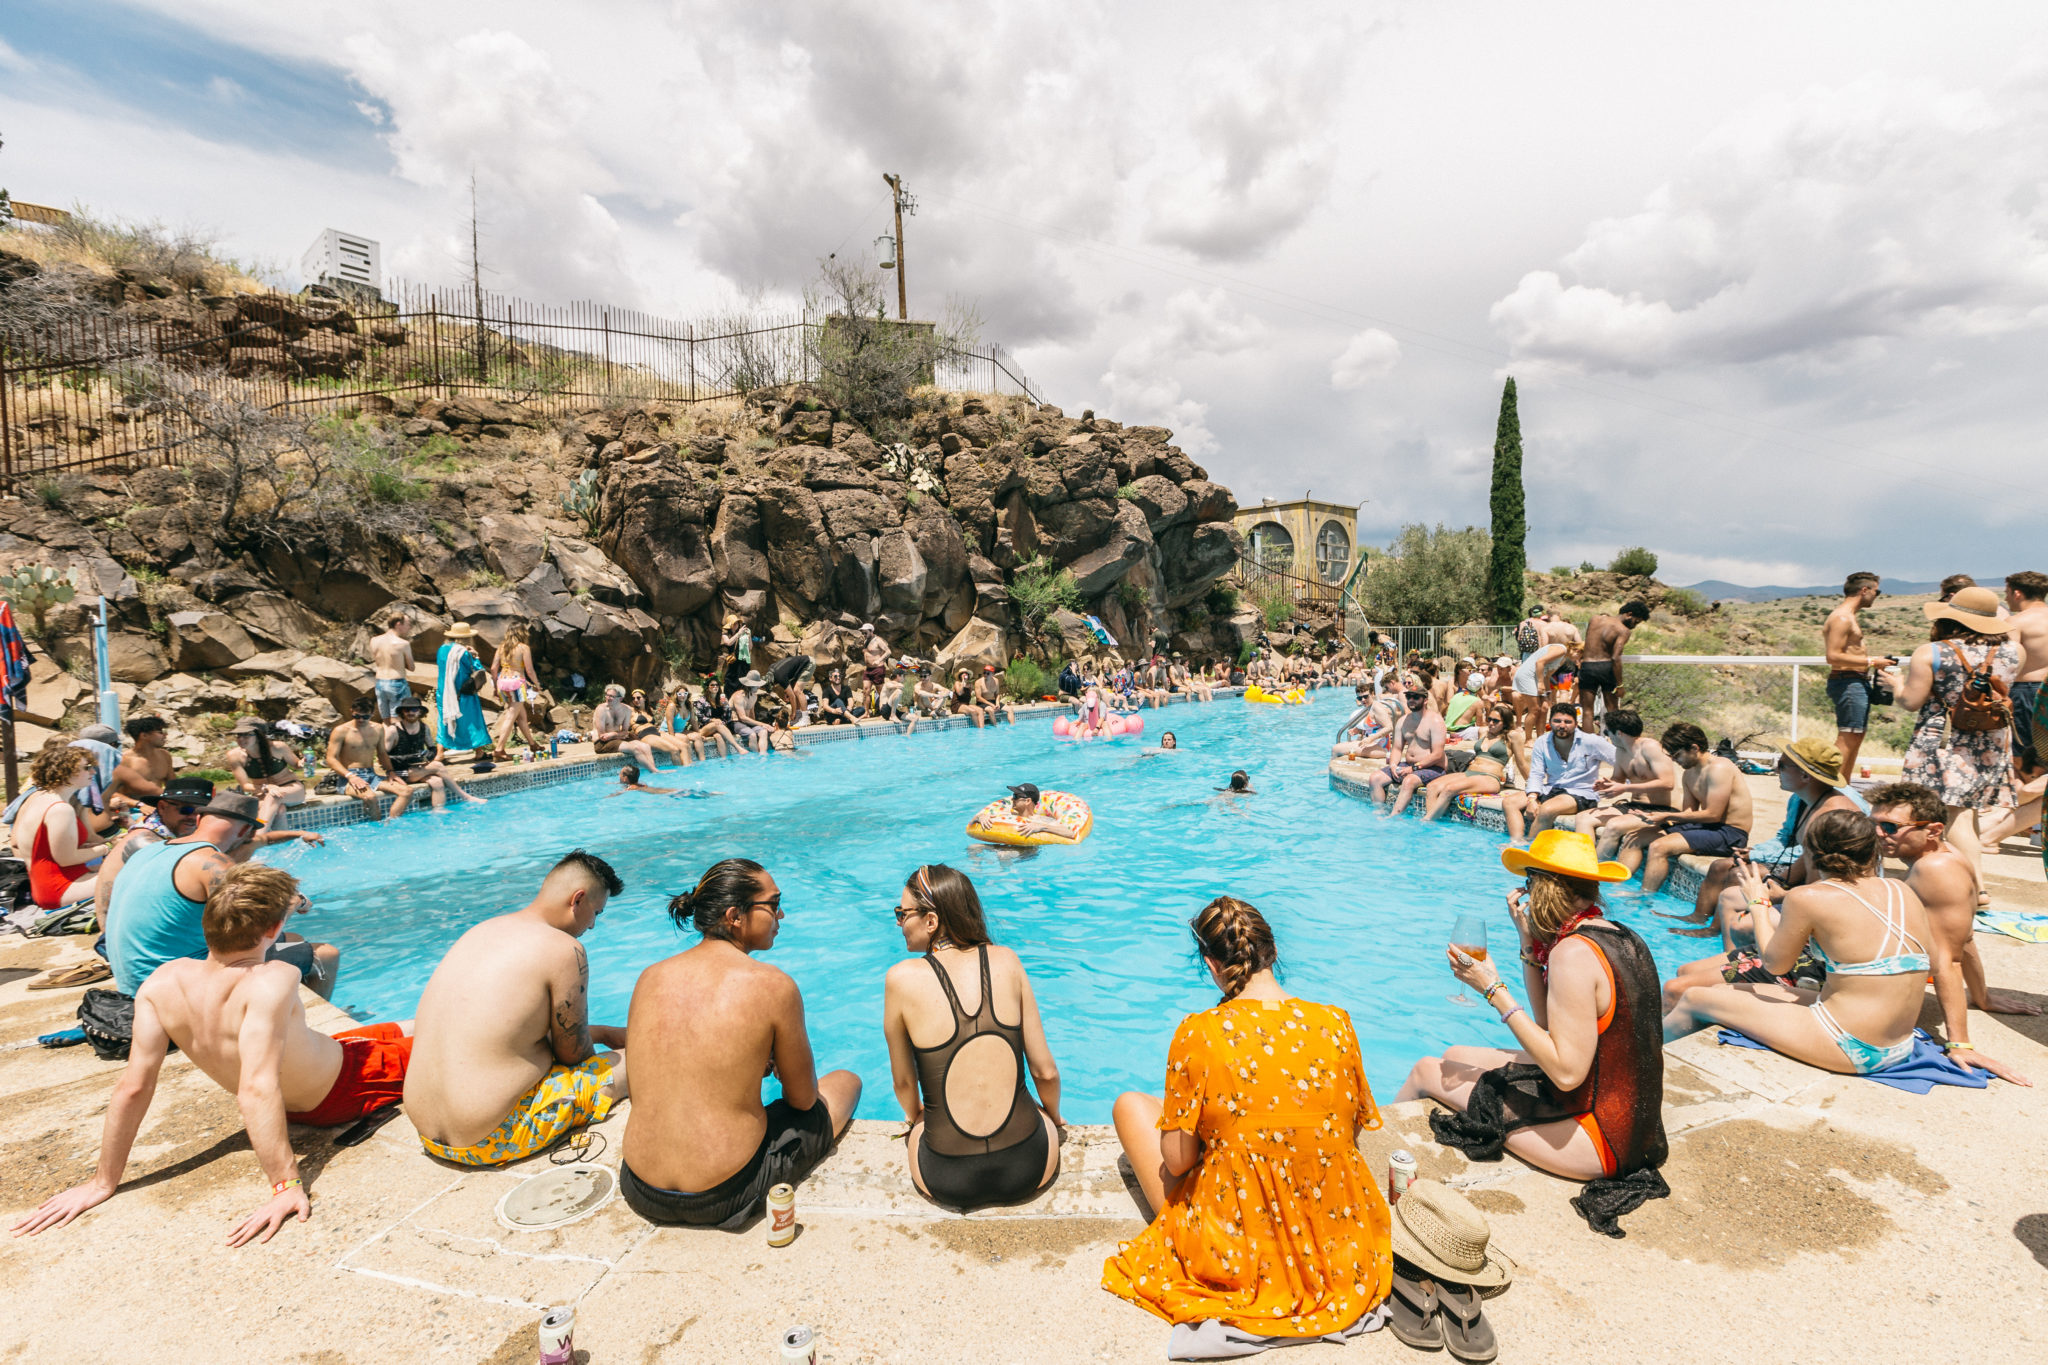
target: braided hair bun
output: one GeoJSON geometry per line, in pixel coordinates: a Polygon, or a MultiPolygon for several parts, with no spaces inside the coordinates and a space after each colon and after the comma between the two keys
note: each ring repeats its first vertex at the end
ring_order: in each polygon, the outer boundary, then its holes
{"type": "Polygon", "coordinates": [[[1255,906],[1226,895],[1213,900],[1190,923],[1203,956],[1218,966],[1226,1001],[1236,998],[1257,973],[1276,965],[1277,950],[1270,926],[1255,906]]]}
{"type": "Polygon", "coordinates": [[[1878,862],[1880,851],[1879,835],[1872,819],[1857,810],[1831,810],[1812,817],[1801,835],[1812,863],[1828,876],[1847,880],[1866,875],[1878,862]]]}

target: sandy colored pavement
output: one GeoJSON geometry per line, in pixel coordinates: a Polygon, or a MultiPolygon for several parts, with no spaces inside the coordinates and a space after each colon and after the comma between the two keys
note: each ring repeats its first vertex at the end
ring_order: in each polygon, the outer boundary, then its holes
{"type": "MultiPolygon", "coordinates": [[[[32,1361],[531,1362],[540,1306],[576,1302],[579,1358],[588,1362],[772,1362],[783,1326],[813,1324],[828,1362],[1161,1361],[1168,1328],[1098,1288],[1101,1260],[1141,1226],[1106,1128],[1070,1129],[1062,1181],[1035,1205],[959,1219],[923,1204],[903,1177],[899,1125],[862,1122],[799,1194],[800,1238],[784,1251],[767,1248],[760,1224],[738,1234],[650,1227],[617,1200],[558,1232],[512,1232],[494,1217],[497,1199],[541,1162],[504,1172],[463,1172],[425,1158],[402,1115],[363,1146],[338,1151],[321,1130],[294,1130],[316,1214],[265,1245],[228,1250],[226,1232],[266,1194],[233,1103],[178,1057],[170,1061],[121,1194],[73,1225],[32,1239],[0,1239],[0,1276],[14,1310],[0,1320],[0,1359],[32,1361]]],[[[1361,1143],[1378,1170],[1396,1144],[1417,1153],[1424,1173],[1462,1185],[1491,1216],[1496,1242],[1522,1266],[1514,1289],[1488,1305],[1507,1362],[1876,1361],[2048,1361],[2048,1088],[1937,1089],[1925,1098],[1814,1071],[1773,1055],[1719,1047],[1699,1034],[1668,1049],[1667,1100],[1672,1196],[1627,1217],[1625,1241],[1595,1236],[1567,1205],[1575,1188],[1513,1162],[1476,1166],[1430,1142],[1422,1104],[1389,1107],[1387,1127],[1361,1143]]],[[[91,1172],[109,1091],[119,1070],[82,1047],[46,1051],[34,1037],[69,1024],[80,991],[26,992],[41,968],[84,958],[86,940],[30,941],[0,938],[0,1209],[12,1218],[91,1172]]],[[[2048,1084],[2048,1018],[1972,1017],[1977,1044],[2048,1084]]],[[[1992,982],[2048,1006],[2048,947],[1979,935],[1992,982]]],[[[2012,908],[2048,908],[2039,862],[2014,846],[1990,865],[1993,894],[2012,908]]],[[[1383,1333],[1342,1347],[1311,1345],[1284,1360],[1410,1359],[1410,1350],[1383,1333]]],[[[601,1163],[615,1166],[623,1117],[612,1118],[601,1163]]],[[[317,1008],[320,1027],[345,1027],[339,1012],[317,1008]]]]}

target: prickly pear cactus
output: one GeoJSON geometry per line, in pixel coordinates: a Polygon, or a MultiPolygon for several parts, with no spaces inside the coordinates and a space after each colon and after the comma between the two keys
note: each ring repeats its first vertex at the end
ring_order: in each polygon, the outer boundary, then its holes
{"type": "Polygon", "coordinates": [[[598,509],[597,470],[591,469],[582,472],[572,484],[568,492],[563,495],[562,504],[568,514],[582,522],[588,532],[595,534],[597,527],[598,509]]]}
{"type": "Polygon", "coordinates": [[[0,596],[31,615],[38,635],[45,631],[47,613],[54,607],[73,601],[82,583],[79,570],[75,568],[65,573],[45,565],[26,565],[0,577],[0,596]]]}

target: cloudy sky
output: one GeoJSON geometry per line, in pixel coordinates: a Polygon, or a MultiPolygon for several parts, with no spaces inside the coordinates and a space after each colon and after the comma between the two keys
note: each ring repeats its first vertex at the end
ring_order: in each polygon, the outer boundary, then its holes
{"type": "Polygon", "coordinates": [[[1535,565],[1597,560],[1638,542],[1662,554],[1665,578],[1808,584],[1866,567],[1909,579],[2044,566],[2043,384],[2048,338],[2048,55],[2037,5],[1485,3],[1292,5],[820,2],[268,4],[250,0],[10,0],[0,11],[0,181],[19,198],[210,229],[230,252],[294,283],[299,253],[327,225],[380,238],[388,274],[449,283],[466,270],[469,176],[476,174],[492,286],[539,300],[594,299],[689,318],[753,297],[791,304],[823,255],[869,253],[889,214],[881,172],[899,172],[921,204],[907,228],[913,313],[968,299],[1053,403],[1166,426],[1244,501],[1302,495],[1361,502],[1365,538],[1380,543],[1408,520],[1482,523],[1501,379],[1520,384],[1535,565]]]}

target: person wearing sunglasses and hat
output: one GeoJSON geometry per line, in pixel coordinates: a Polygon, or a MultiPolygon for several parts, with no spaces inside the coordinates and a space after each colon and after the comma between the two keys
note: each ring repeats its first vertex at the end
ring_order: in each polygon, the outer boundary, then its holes
{"type": "Polygon", "coordinates": [[[1982,852],[1978,812],[2015,803],[2010,691],[2019,674],[2021,655],[2014,637],[2017,622],[1999,614],[2000,600],[1990,589],[1972,586],[1958,590],[1948,603],[1928,603],[1922,608],[1931,625],[1929,641],[1914,650],[1895,689],[1898,706],[1919,712],[1902,766],[1902,780],[1923,785],[1937,793],[1947,809],[1947,839],[1969,862],[1981,888],[1982,852]]]}
{"type": "MultiPolygon", "coordinates": [[[[386,751],[392,770],[409,788],[406,799],[410,797],[410,788],[424,785],[429,789],[432,809],[444,809],[450,791],[462,802],[484,804],[486,799],[467,792],[456,780],[452,770],[440,761],[441,751],[432,730],[423,723],[425,705],[417,696],[408,695],[397,703],[392,723],[385,728],[386,751]]],[[[397,815],[401,806],[394,804],[393,815],[397,815]]]]}
{"type": "Polygon", "coordinates": [[[1011,725],[1015,725],[1015,705],[1003,696],[1003,678],[993,664],[984,664],[980,675],[974,684],[974,698],[992,721],[999,710],[1011,725]]]}
{"type": "Polygon", "coordinates": [[[1599,861],[1590,835],[1547,829],[1527,849],[1503,849],[1502,866],[1526,880],[1506,897],[1519,942],[1520,992],[1503,981],[1493,959],[1472,957],[1453,944],[1446,952],[1454,975],[1498,1010],[1520,1048],[1456,1047],[1418,1062],[1394,1101],[1434,1098],[1459,1114],[1431,1116],[1437,1139],[1450,1145],[1508,1150],[1540,1169],[1578,1181],[1611,1179],[1661,1165],[1668,1152],[1662,1120],[1663,1042],[1658,974],[1648,947],[1631,929],[1605,919],[1599,888],[1630,876],[1619,863],[1599,861]],[[1495,1095],[1465,1120],[1481,1085],[1495,1095]]]}
{"type": "Polygon", "coordinates": [[[760,696],[768,680],[756,670],[751,669],[740,679],[740,688],[731,697],[732,729],[742,748],[751,748],[758,754],[767,754],[771,727],[757,716],[756,708],[760,696]]]}
{"type": "Polygon", "coordinates": [[[1389,787],[1398,783],[1399,790],[1389,814],[1399,815],[1419,788],[1445,774],[1447,733],[1440,713],[1427,708],[1428,692],[1423,678],[1412,674],[1403,679],[1403,695],[1406,711],[1395,724],[1387,743],[1388,765],[1369,774],[1368,785],[1375,800],[1384,800],[1389,787]]]}

